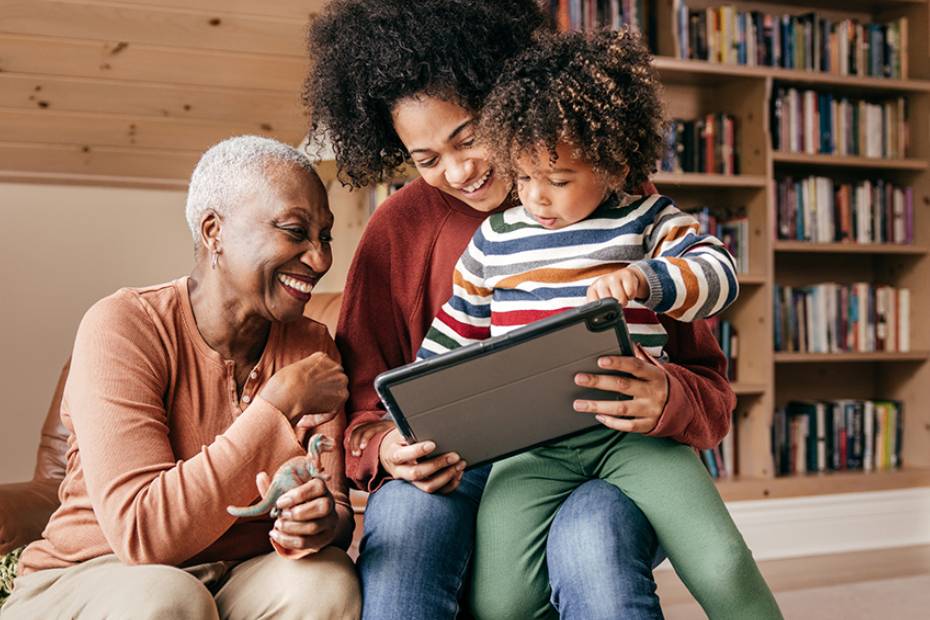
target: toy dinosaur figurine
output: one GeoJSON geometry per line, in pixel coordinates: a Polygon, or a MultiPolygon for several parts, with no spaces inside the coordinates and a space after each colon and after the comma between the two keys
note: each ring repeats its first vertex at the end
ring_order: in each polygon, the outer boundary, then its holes
{"type": "Polygon", "coordinates": [[[308,454],[304,457],[295,457],[287,461],[278,468],[264,496],[258,503],[246,507],[228,506],[227,511],[232,515],[238,517],[254,517],[270,511],[272,519],[278,517],[278,509],[274,507],[278,499],[286,492],[297,487],[313,478],[325,478],[320,458],[322,453],[333,450],[335,445],[333,439],[321,434],[316,434],[311,437],[308,443],[308,454]]]}

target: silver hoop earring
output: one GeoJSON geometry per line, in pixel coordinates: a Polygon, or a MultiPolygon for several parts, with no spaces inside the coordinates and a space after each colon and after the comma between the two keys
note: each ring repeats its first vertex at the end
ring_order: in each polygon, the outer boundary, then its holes
{"type": "Polygon", "coordinates": [[[214,250],[212,253],[211,263],[211,267],[212,269],[216,269],[218,264],[218,254],[219,253],[214,250]]]}

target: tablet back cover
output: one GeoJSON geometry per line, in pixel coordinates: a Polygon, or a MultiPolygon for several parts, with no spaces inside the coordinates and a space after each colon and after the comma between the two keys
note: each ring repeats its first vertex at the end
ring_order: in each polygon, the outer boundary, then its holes
{"type": "MultiPolygon", "coordinates": [[[[593,414],[576,412],[572,405],[575,399],[617,400],[627,398],[623,395],[578,387],[574,383],[574,375],[579,372],[604,372],[596,363],[599,356],[620,354],[620,337],[613,326],[601,331],[590,331],[583,321],[509,348],[504,348],[407,381],[399,381],[390,386],[390,392],[417,441],[432,440],[437,444],[436,453],[455,451],[472,467],[507,456],[525,449],[598,426],[593,414]]],[[[626,331],[621,319],[620,328],[626,331]]]]}

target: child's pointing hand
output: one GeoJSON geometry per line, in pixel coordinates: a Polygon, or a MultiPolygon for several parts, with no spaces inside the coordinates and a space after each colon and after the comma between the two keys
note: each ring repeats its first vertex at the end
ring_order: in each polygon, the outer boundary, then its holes
{"type": "Polygon", "coordinates": [[[587,289],[587,301],[589,302],[612,297],[618,300],[621,306],[625,306],[632,300],[646,300],[649,295],[649,287],[645,275],[637,269],[622,268],[596,279],[587,289]]]}

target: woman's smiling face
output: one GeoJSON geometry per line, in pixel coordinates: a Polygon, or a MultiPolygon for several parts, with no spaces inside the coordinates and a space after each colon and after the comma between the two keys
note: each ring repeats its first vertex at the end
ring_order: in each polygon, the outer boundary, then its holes
{"type": "Polygon", "coordinates": [[[249,311],[270,320],[286,322],[300,318],[314,286],[332,265],[331,233],[333,225],[333,216],[329,209],[325,189],[320,181],[297,166],[283,165],[269,171],[266,183],[245,199],[245,203],[234,208],[222,219],[219,243],[222,251],[220,262],[226,273],[227,284],[233,288],[249,311]]]}
{"type": "Polygon", "coordinates": [[[507,199],[511,184],[495,173],[484,150],[475,144],[475,116],[460,105],[431,96],[423,95],[400,100],[392,109],[392,118],[396,133],[408,151],[419,173],[429,185],[461,200],[474,209],[486,212],[496,209],[507,199]]]}

